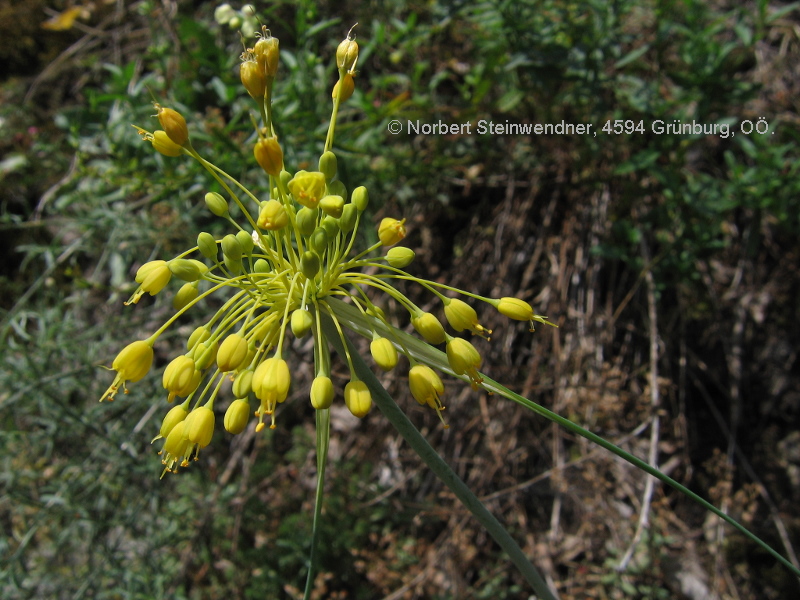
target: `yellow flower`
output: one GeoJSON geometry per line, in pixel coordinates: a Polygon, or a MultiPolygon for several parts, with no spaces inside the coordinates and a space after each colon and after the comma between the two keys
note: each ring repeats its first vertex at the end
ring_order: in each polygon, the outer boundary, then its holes
{"type": "Polygon", "coordinates": [[[118,372],[115,378],[100,400],[113,400],[121,386],[127,394],[126,382],[137,382],[145,376],[151,367],[153,359],[153,349],[150,341],[137,341],[128,345],[117,355],[112,364],[112,369],[118,372]]]}
{"type": "Polygon", "coordinates": [[[416,331],[430,344],[442,344],[445,340],[445,332],[443,327],[439,320],[431,313],[427,312],[423,313],[421,312],[418,316],[412,317],[411,322],[416,331]]]}
{"type": "Polygon", "coordinates": [[[188,459],[191,453],[191,448],[190,443],[186,435],[186,419],[176,424],[167,435],[161,452],[162,456],[162,462],[165,466],[162,476],[167,472],[176,472],[176,465],[188,466],[188,459]]]}
{"type": "Polygon", "coordinates": [[[243,85],[251,97],[257,100],[263,100],[266,93],[266,81],[265,76],[252,54],[248,52],[242,54],[243,61],[240,66],[240,78],[243,85]]]}
{"type": "Polygon", "coordinates": [[[262,33],[260,38],[254,46],[253,51],[257,62],[265,77],[272,78],[276,75],[278,67],[279,51],[279,40],[271,36],[266,26],[262,26],[262,33]]]}
{"type": "Polygon", "coordinates": [[[278,176],[283,168],[283,152],[276,138],[271,137],[266,139],[261,138],[257,141],[254,147],[254,156],[257,162],[268,175],[278,176]]]}
{"type": "Polygon", "coordinates": [[[210,442],[213,436],[215,421],[215,416],[212,409],[206,406],[202,406],[192,411],[185,419],[186,427],[185,434],[190,443],[196,445],[198,450],[207,446],[210,442]]]}
{"type": "Polygon", "coordinates": [[[509,297],[505,297],[498,300],[491,301],[500,313],[507,317],[517,320],[530,322],[530,331],[534,332],[534,321],[536,321],[553,326],[557,325],[548,321],[546,317],[535,314],[531,306],[526,302],[517,298],[509,297]]]}
{"type": "Polygon", "coordinates": [[[151,442],[152,443],[161,438],[166,438],[175,426],[185,420],[188,413],[187,409],[182,405],[176,405],[169,410],[162,422],[159,433],[151,442]]]}
{"type": "Polygon", "coordinates": [[[185,355],[181,355],[172,360],[165,369],[162,379],[162,384],[165,389],[169,391],[168,402],[171,402],[177,396],[186,397],[197,389],[201,379],[201,373],[197,370],[193,359],[185,355]]]}
{"type": "Polygon", "coordinates": [[[405,223],[405,219],[399,220],[391,218],[383,218],[378,228],[378,236],[383,246],[392,246],[403,240],[406,234],[405,223]]]}
{"type": "Polygon", "coordinates": [[[171,141],[180,146],[184,146],[188,143],[189,137],[187,125],[183,116],[173,109],[163,107],[156,103],[154,105],[157,110],[157,116],[162,127],[171,141]]]}
{"type": "Polygon", "coordinates": [[[461,338],[451,338],[448,342],[446,348],[446,353],[450,366],[457,375],[468,375],[473,389],[477,390],[480,386],[483,380],[477,371],[480,367],[482,362],[480,355],[471,343],[461,338]]]}
{"type": "Polygon", "coordinates": [[[161,130],[157,130],[153,132],[151,141],[154,149],[165,156],[172,157],[180,156],[183,152],[182,147],[171,140],[165,131],[161,130]]]}
{"type": "Polygon", "coordinates": [[[262,401],[257,413],[260,419],[255,431],[260,431],[264,428],[263,415],[266,414],[271,416],[270,428],[275,428],[275,419],[274,412],[277,404],[285,401],[287,396],[291,381],[291,376],[286,361],[273,356],[259,364],[254,373],[252,381],[252,389],[258,399],[262,401]]]}
{"type": "Polygon", "coordinates": [[[354,416],[361,418],[367,415],[370,410],[372,404],[372,400],[370,390],[364,382],[359,380],[349,382],[345,387],[344,394],[345,403],[347,407],[354,416]]]}
{"type": "Polygon", "coordinates": [[[442,404],[440,398],[444,391],[444,386],[441,380],[435,372],[429,367],[425,365],[416,365],[409,370],[409,387],[413,397],[422,405],[426,404],[436,411],[445,428],[448,427],[443,418],[440,412],[445,408],[442,404]]]}
{"type": "Polygon", "coordinates": [[[288,182],[288,187],[295,200],[303,206],[310,208],[316,208],[320,200],[325,195],[325,177],[323,173],[319,172],[309,172],[301,170],[288,182]]]}
{"type": "Polygon", "coordinates": [[[456,331],[461,332],[465,330],[469,330],[473,333],[487,338],[491,331],[485,328],[479,324],[476,311],[469,305],[457,298],[445,298],[444,305],[445,316],[449,323],[456,331]]]}

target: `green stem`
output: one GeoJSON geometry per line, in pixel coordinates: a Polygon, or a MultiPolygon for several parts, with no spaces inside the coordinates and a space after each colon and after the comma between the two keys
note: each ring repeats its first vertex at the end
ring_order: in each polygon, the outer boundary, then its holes
{"type": "MultiPolygon", "coordinates": [[[[345,337],[356,374],[369,387],[376,405],[425,463],[471,512],[507,554],[541,599],[555,600],[555,597],[537,570],[529,561],[517,543],[500,523],[486,508],[469,488],[429,444],[389,395],[366,364],[350,341],[345,337]]],[[[322,325],[329,339],[340,355],[345,355],[345,347],[329,316],[322,313],[322,325]]]]}
{"type": "Polygon", "coordinates": [[[316,410],[317,475],[317,484],[315,500],[315,506],[312,529],[312,539],[308,570],[307,578],[304,595],[304,600],[310,600],[313,588],[313,584],[318,558],[318,549],[321,530],[320,524],[322,504],[324,493],[324,479],[330,435],[330,409],[316,410]]]}
{"type": "Polygon", "coordinates": [[[685,495],[732,526],[752,541],[757,544],[794,573],[796,576],[800,576],[800,571],[788,560],[762,540],[734,519],[683,485],[641,459],[634,456],[601,437],[583,428],[571,421],[509,390],[500,384],[482,375],[484,379],[483,386],[487,390],[495,392],[519,404],[606,449],[685,495]]]}

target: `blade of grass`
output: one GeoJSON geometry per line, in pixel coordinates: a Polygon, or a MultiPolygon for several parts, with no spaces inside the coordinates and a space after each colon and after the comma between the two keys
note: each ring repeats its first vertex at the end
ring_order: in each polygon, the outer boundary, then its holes
{"type": "MultiPolygon", "coordinates": [[[[555,600],[555,597],[538,571],[530,562],[516,542],[502,525],[486,508],[469,488],[429,444],[385,390],[349,340],[346,339],[356,374],[371,390],[373,400],[381,411],[426,464],[456,496],[484,527],[507,554],[540,598],[546,600],[555,600]]],[[[327,315],[323,315],[322,325],[326,335],[340,355],[344,357],[344,347],[334,324],[327,315]]]]}

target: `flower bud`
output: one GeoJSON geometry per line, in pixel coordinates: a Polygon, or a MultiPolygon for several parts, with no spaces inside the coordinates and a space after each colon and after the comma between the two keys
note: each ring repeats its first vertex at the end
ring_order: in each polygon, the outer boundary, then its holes
{"type": "Polygon", "coordinates": [[[393,369],[398,364],[398,354],[396,349],[389,339],[385,338],[375,338],[370,345],[370,351],[375,362],[383,371],[387,372],[393,369]]]}
{"type": "Polygon", "coordinates": [[[318,376],[313,380],[310,393],[310,398],[312,406],[318,410],[330,408],[335,395],[334,387],[330,378],[326,376],[318,376]]]}
{"type": "Polygon", "coordinates": [[[166,133],[164,130],[157,130],[153,132],[152,146],[155,150],[164,155],[170,157],[176,157],[181,155],[183,151],[181,146],[173,142],[166,133]]]}
{"type": "Polygon", "coordinates": [[[326,195],[336,195],[341,196],[346,199],[347,197],[347,188],[341,180],[335,180],[328,183],[326,187],[326,195]]]}
{"type": "Polygon", "coordinates": [[[211,335],[211,331],[205,326],[198,326],[189,337],[187,341],[187,350],[191,351],[197,344],[204,342],[209,339],[211,335]]]}
{"type": "Polygon", "coordinates": [[[258,227],[266,230],[275,231],[279,230],[286,226],[289,222],[289,216],[285,208],[281,202],[275,199],[271,199],[265,202],[262,202],[257,223],[258,227]]]}
{"type": "Polygon", "coordinates": [[[265,274],[270,272],[271,268],[268,261],[262,258],[258,258],[254,264],[254,272],[260,274],[265,274]]]}
{"type": "Polygon", "coordinates": [[[240,244],[242,248],[242,252],[243,256],[248,256],[251,254],[254,247],[254,240],[252,235],[243,230],[236,233],[236,237],[240,244]]]}
{"type": "Polygon", "coordinates": [[[244,364],[248,354],[248,342],[241,334],[230,334],[223,341],[219,348],[216,358],[218,367],[221,372],[226,372],[238,370],[244,364]]]}
{"type": "Polygon", "coordinates": [[[386,261],[393,267],[401,269],[409,265],[414,260],[415,256],[414,251],[409,248],[403,247],[394,247],[387,252],[386,261]]]}
{"type": "Polygon", "coordinates": [[[352,231],[355,226],[358,214],[356,206],[352,202],[344,205],[341,217],[339,217],[339,228],[345,233],[352,231]]]}
{"type": "Polygon", "coordinates": [[[245,430],[250,416],[250,407],[248,402],[243,399],[235,399],[229,406],[225,412],[223,424],[225,429],[230,433],[236,435],[245,430]]]}
{"type": "Polygon", "coordinates": [[[354,189],[351,197],[351,201],[357,208],[359,212],[363,212],[367,207],[369,202],[369,198],[367,188],[363,186],[360,186],[354,189]]]}
{"type": "Polygon", "coordinates": [[[199,371],[203,371],[210,367],[215,361],[219,347],[219,345],[217,341],[212,342],[209,340],[198,345],[195,349],[195,357],[196,367],[199,371]]]}
{"type": "Polygon", "coordinates": [[[259,101],[263,100],[266,93],[266,80],[264,74],[255,60],[246,60],[240,64],[240,77],[243,85],[252,98],[259,101]]]}
{"type": "Polygon", "coordinates": [[[333,239],[339,234],[340,230],[338,220],[330,216],[327,216],[322,219],[320,226],[326,231],[329,240],[333,239]]]}
{"type": "Polygon", "coordinates": [[[262,27],[262,36],[255,44],[253,50],[256,60],[265,77],[273,77],[277,74],[279,54],[279,40],[271,35],[264,25],[262,27]]]}
{"type": "Polygon", "coordinates": [[[358,380],[349,382],[345,387],[344,394],[345,404],[352,414],[358,418],[362,418],[368,414],[372,404],[371,394],[369,389],[363,381],[358,380]]]}
{"type": "Polygon", "coordinates": [[[296,219],[295,217],[297,228],[301,235],[305,236],[309,236],[314,232],[318,215],[318,211],[316,208],[312,209],[303,207],[296,213],[296,219]]]}
{"type": "Polygon", "coordinates": [[[215,192],[210,192],[205,195],[204,199],[207,207],[213,214],[219,217],[224,217],[228,212],[228,203],[221,195],[215,192]]]}
{"type": "Polygon", "coordinates": [[[293,334],[298,338],[303,338],[310,332],[313,325],[313,319],[310,312],[305,309],[297,309],[292,314],[290,324],[293,334]]]}
{"type": "Polygon", "coordinates": [[[305,251],[301,257],[301,271],[308,279],[312,279],[316,276],[320,269],[320,259],[318,253],[311,251],[305,251]]]}
{"type": "Polygon", "coordinates": [[[328,233],[324,228],[318,227],[313,232],[308,243],[317,254],[322,255],[327,247],[328,241],[328,233]]]}
{"type": "Polygon", "coordinates": [[[325,190],[325,177],[323,173],[319,172],[308,172],[301,169],[288,183],[288,188],[297,202],[306,207],[311,208],[315,208],[324,194],[325,190]]]}
{"type": "Polygon", "coordinates": [[[239,372],[235,378],[232,387],[232,392],[236,398],[246,398],[252,390],[252,382],[254,371],[250,367],[239,372]]]}
{"type": "Polygon", "coordinates": [[[189,282],[191,283],[185,283],[178,291],[173,298],[172,306],[177,311],[183,309],[195,300],[199,294],[199,290],[196,283],[189,282]]]}
{"type": "Polygon", "coordinates": [[[334,101],[338,98],[340,103],[348,100],[353,94],[355,87],[354,78],[352,74],[348,73],[344,75],[344,77],[335,83],[331,94],[334,101]],[[339,98],[339,90],[341,86],[341,95],[339,98]]]}
{"type": "Polygon", "coordinates": [[[411,323],[416,330],[429,344],[442,344],[445,340],[445,330],[439,321],[432,313],[426,312],[412,318],[411,323]]]}
{"type": "Polygon", "coordinates": [[[215,421],[215,416],[212,410],[205,405],[194,410],[189,414],[184,422],[186,427],[185,434],[190,443],[195,444],[200,448],[207,447],[213,436],[215,421]]]}
{"type": "Polygon", "coordinates": [[[353,67],[358,57],[359,49],[358,44],[348,36],[349,37],[341,42],[337,48],[336,55],[337,68],[341,70],[350,71],[353,67]]]}
{"type": "Polygon", "coordinates": [[[193,259],[174,259],[168,262],[168,267],[172,274],[184,281],[191,282],[197,281],[208,271],[208,267],[200,261],[193,259]]]}
{"type": "Polygon", "coordinates": [[[232,259],[228,256],[224,256],[223,261],[224,265],[232,276],[236,276],[243,271],[243,264],[241,259],[232,259]]]}
{"type": "Polygon", "coordinates": [[[401,221],[391,218],[383,218],[378,228],[378,236],[383,246],[390,246],[394,245],[403,239],[407,233],[404,224],[406,219],[400,220],[401,221]]]}
{"type": "Polygon", "coordinates": [[[173,109],[161,107],[157,102],[154,107],[157,109],[157,116],[163,129],[171,141],[180,146],[186,145],[189,139],[188,129],[184,117],[179,113],[173,109]]]}
{"type": "Polygon", "coordinates": [[[335,154],[330,150],[323,153],[319,160],[319,171],[323,173],[328,184],[335,177],[337,170],[337,159],[335,154]]]}
{"type": "Polygon", "coordinates": [[[328,215],[337,219],[342,216],[342,212],[344,207],[344,200],[341,196],[335,195],[327,195],[320,200],[319,204],[319,208],[328,215]]]}
{"type": "Polygon", "coordinates": [[[265,139],[261,138],[257,141],[254,147],[254,156],[257,162],[268,175],[274,176],[278,176],[281,172],[283,168],[283,152],[276,138],[271,137],[265,139]]]}
{"type": "Polygon", "coordinates": [[[221,246],[225,257],[234,261],[241,259],[243,251],[241,244],[234,234],[228,234],[222,239],[221,246]]]}
{"type": "Polygon", "coordinates": [[[202,232],[198,235],[197,242],[198,248],[202,255],[209,260],[216,261],[218,252],[217,244],[214,236],[207,232],[202,232]]]}

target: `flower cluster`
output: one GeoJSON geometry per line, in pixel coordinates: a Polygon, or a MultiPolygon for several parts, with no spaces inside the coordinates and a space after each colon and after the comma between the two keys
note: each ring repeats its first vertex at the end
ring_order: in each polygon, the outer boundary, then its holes
{"type": "MultiPolygon", "coordinates": [[[[518,298],[485,298],[411,275],[404,269],[416,258],[412,249],[395,246],[407,235],[404,219],[384,218],[377,227],[378,243],[362,251],[355,249],[370,196],[364,186],[349,191],[338,176],[337,156],[331,151],[339,105],[353,93],[359,47],[349,34],[335,53],[339,79],[332,92],[333,106],[326,143],[316,171],[287,171],[272,119],[272,86],[278,68],[279,44],[265,27],[255,44],[242,54],[241,83],[257,103],[261,118],[253,146],[254,158],[269,177],[268,197],[265,201],[203,157],[193,147],[186,121],[177,111],[155,104],[161,129],[151,132],[137,128],[144,139],[165,156],[189,156],[203,165],[225,193],[209,192],[204,197],[208,209],[235,229],[220,240],[205,231],[198,235],[196,247],[170,260],[155,260],[142,265],[135,276],[138,287],[127,303],[136,304],[144,294],[157,295],[174,279],[184,282],[174,295],[175,315],[148,339],[131,343],[113,361],[116,378],[101,399],[111,400],[126,383],[142,379],[152,364],[154,342],[174,321],[208,295],[226,291],[230,294],[222,308],[188,337],[185,353],[174,358],[165,368],[162,379],[169,403],[184,398],[165,415],[157,439],[164,438],[162,457],[165,473],[187,465],[212,439],[216,417],[214,405],[224,380],[230,379],[234,398],[223,415],[224,428],[233,435],[245,430],[253,412],[257,418],[256,431],[275,426],[276,408],[288,398],[292,376],[287,360],[287,336],[313,336],[315,374],[309,394],[313,409],[328,410],[335,398],[329,349],[321,320],[329,317],[342,337],[344,326],[371,337],[370,351],[376,365],[385,372],[395,368],[401,354],[411,363],[408,378],[411,395],[422,405],[429,405],[442,419],[444,386],[438,374],[387,319],[365,291],[370,287],[392,298],[408,312],[412,326],[429,345],[444,345],[451,372],[480,388],[481,355],[469,341],[449,334],[438,317],[419,308],[392,284],[396,281],[413,281],[425,287],[441,301],[446,321],[455,332],[470,332],[487,338],[491,332],[481,325],[474,308],[453,293],[487,303],[514,320],[549,323],[518,298]],[[234,202],[244,222],[234,220],[228,204],[234,202]]],[[[343,394],[346,406],[357,418],[366,416],[372,405],[371,391],[357,376],[349,353],[345,355],[351,374],[343,394]]]]}

